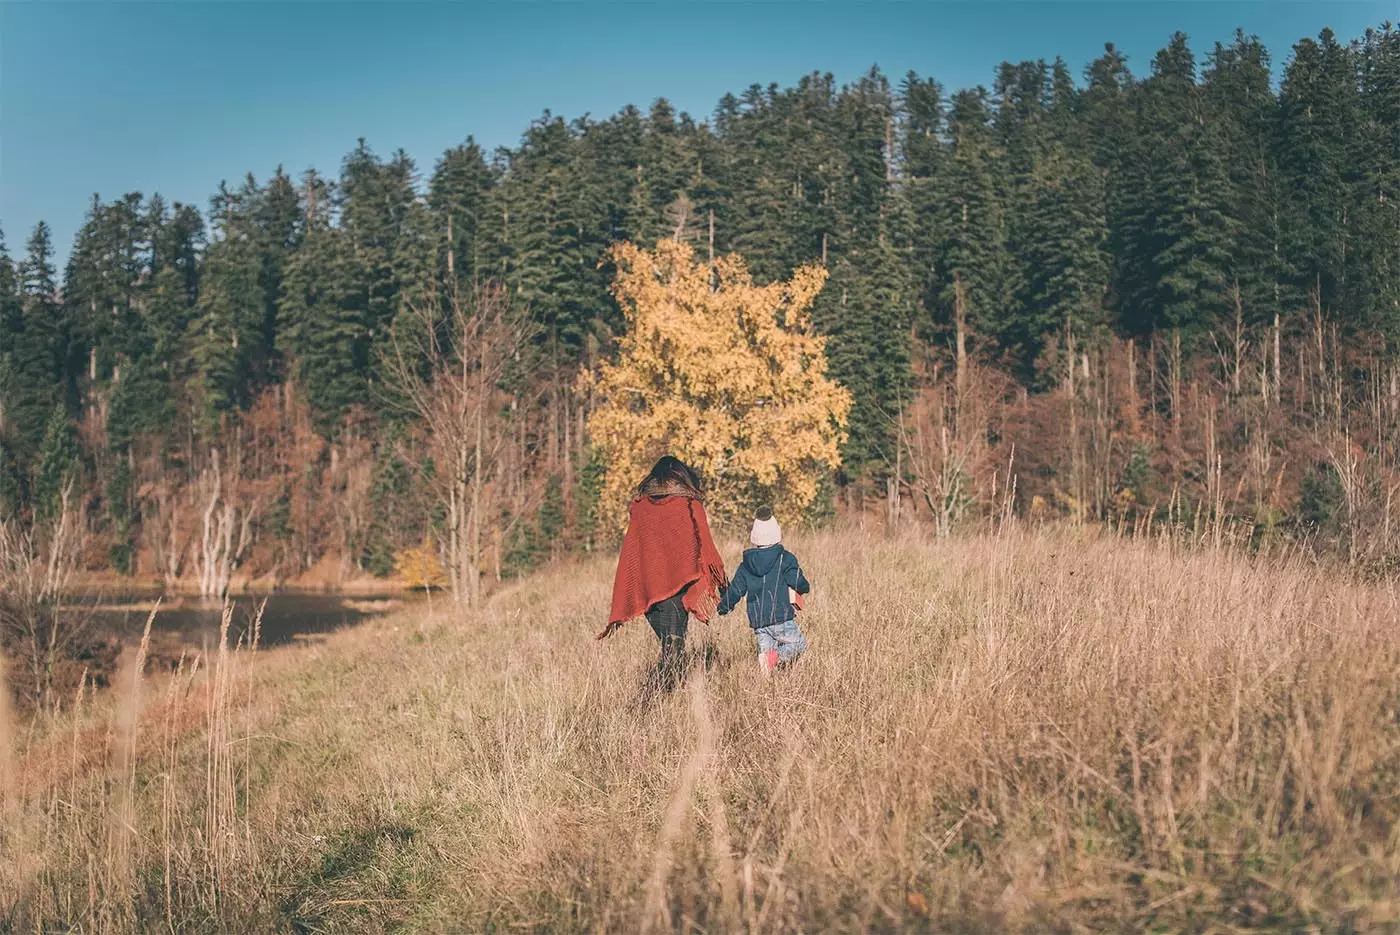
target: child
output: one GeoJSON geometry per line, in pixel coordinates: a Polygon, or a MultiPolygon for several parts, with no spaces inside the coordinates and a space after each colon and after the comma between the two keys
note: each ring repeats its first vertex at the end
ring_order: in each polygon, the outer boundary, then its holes
{"type": "Polygon", "coordinates": [[[796,557],[781,546],[781,529],[770,508],[765,507],[757,511],[751,533],[752,548],[745,551],[744,557],[718,607],[718,613],[724,615],[734,608],[741,598],[746,598],[749,623],[757,639],[760,665],[764,675],[770,675],[779,663],[787,663],[797,658],[807,647],[806,639],[795,620],[794,596],[808,593],[810,588],[796,557]]]}

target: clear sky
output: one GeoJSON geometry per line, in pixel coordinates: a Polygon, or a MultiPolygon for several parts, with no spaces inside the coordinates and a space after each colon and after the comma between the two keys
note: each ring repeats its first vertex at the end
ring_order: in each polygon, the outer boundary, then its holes
{"type": "Polygon", "coordinates": [[[998,62],[1061,55],[1076,74],[1111,41],[1126,53],[1135,74],[1147,74],[1153,54],[1175,30],[1185,31],[1201,56],[1240,27],[1261,37],[1281,68],[1296,40],[1330,25],[1344,41],[1387,20],[1400,20],[1400,0],[1050,2],[567,3],[367,2],[83,2],[0,0],[0,219],[11,254],[17,256],[37,220],[50,222],[63,261],[94,191],[107,200],[133,190],[206,207],[220,180],[269,175],[279,164],[295,175],[312,166],[333,175],[360,135],[381,155],[404,147],[426,177],[442,151],[472,133],[487,148],[514,144],[529,121],[543,113],[605,117],[630,102],[643,107],[661,95],[698,118],[708,116],[723,93],[772,82],[787,85],[814,69],[851,80],[875,64],[895,79],[912,69],[954,88],[990,83],[998,62]]]}

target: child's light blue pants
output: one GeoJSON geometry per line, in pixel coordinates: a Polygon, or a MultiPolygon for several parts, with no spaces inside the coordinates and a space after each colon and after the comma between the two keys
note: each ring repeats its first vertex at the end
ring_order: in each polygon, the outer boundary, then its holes
{"type": "Polygon", "coordinates": [[[780,662],[788,662],[796,658],[807,649],[807,640],[795,620],[754,630],[758,645],[758,652],[762,654],[776,648],[780,662]]]}

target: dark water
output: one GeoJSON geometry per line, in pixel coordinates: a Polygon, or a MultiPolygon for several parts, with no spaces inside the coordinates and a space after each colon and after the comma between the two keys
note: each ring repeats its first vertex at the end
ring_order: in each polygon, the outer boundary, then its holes
{"type": "MultiPolygon", "coordinates": [[[[413,599],[397,595],[349,597],[316,593],[281,593],[267,596],[231,598],[233,609],[228,636],[229,647],[252,638],[251,629],[255,615],[265,600],[258,637],[260,646],[276,646],[359,623],[367,618],[397,611],[412,603],[413,599]]],[[[164,599],[152,628],[194,648],[209,649],[217,647],[222,613],[222,604],[187,597],[164,599]]],[[[141,633],[155,598],[151,594],[101,598],[94,609],[96,629],[127,638],[141,633]]]]}

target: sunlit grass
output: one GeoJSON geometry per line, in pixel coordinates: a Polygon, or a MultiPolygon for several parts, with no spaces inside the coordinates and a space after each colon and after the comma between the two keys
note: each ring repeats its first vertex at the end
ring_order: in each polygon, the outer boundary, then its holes
{"type": "Polygon", "coordinates": [[[692,629],[692,644],[713,643],[718,659],[674,695],[649,699],[642,687],[656,642],[644,624],[594,643],[613,572],[608,560],[548,572],[511,587],[474,618],[416,612],[371,623],[315,646],[258,654],[231,651],[141,691],[141,717],[130,717],[132,686],[122,680],[75,721],[108,730],[48,731],[27,748],[18,731],[0,851],[0,903],[14,929],[151,930],[447,931],[1196,930],[1231,928],[1365,930],[1400,921],[1400,618],[1392,589],[1356,585],[1302,563],[1055,533],[924,541],[840,531],[793,541],[816,588],[803,621],[812,649],[786,677],[762,680],[742,614],[692,629]],[[107,753],[68,769],[93,744],[107,753]]]}

